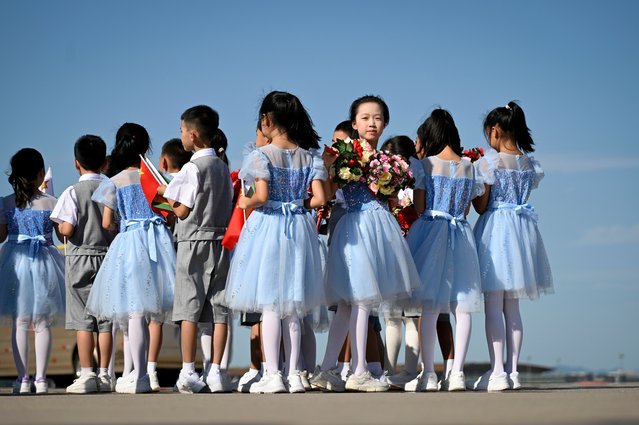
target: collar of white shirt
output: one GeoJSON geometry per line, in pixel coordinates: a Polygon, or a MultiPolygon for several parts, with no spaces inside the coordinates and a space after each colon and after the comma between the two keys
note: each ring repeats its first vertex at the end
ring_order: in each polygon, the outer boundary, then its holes
{"type": "Polygon", "coordinates": [[[80,176],[79,181],[97,180],[101,180],[105,177],[102,176],[104,175],[92,173],[88,173],[80,176]]]}
{"type": "Polygon", "coordinates": [[[211,156],[215,155],[213,148],[205,148],[198,151],[197,151],[192,155],[191,160],[195,160],[195,159],[206,156],[211,156]]]}

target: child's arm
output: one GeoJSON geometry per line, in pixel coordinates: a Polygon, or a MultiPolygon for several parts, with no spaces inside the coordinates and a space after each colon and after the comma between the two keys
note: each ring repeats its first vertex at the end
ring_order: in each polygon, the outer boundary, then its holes
{"type": "MultiPolygon", "coordinates": [[[[175,200],[169,198],[165,198],[171,207],[176,217],[182,220],[186,219],[190,213],[191,209],[185,205],[175,200]]],[[[160,196],[164,196],[167,186],[165,185],[161,185],[157,187],[157,192],[160,196]]]]}
{"type": "Polygon", "coordinates": [[[330,176],[330,172],[331,168],[337,159],[337,155],[331,151],[327,149],[325,149],[322,155],[322,158],[329,177],[323,182],[325,196],[327,200],[333,199],[338,188],[337,184],[331,180],[330,176]]]}
{"type": "Polygon", "coordinates": [[[238,201],[238,207],[242,209],[257,208],[263,206],[268,200],[268,181],[261,179],[255,179],[255,193],[249,198],[242,194],[238,201]]]}
{"type": "Polygon", "coordinates": [[[326,202],[325,181],[319,180],[312,180],[311,185],[312,190],[312,194],[309,198],[304,201],[304,205],[306,209],[314,209],[323,206],[326,202]]]}
{"type": "Polygon", "coordinates": [[[485,193],[482,195],[473,199],[472,202],[474,208],[479,215],[483,214],[486,210],[488,205],[490,193],[491,185],[485,184],[485,193]]]}
{"type": "Polygon", "coordinates": [[[68,238],[74,235],[75,226],[70,223],[64,221],[61,223],[55,223],[56,234],[57,234],[59,239],[63,241],[63,237],[67,237],[68,238]]]}
{"type": "Polygon", "coordinates": [[[53,222],[53,228],[59,241],[60,241],[64,242],[64,238],[65,236],[60,230],[60,224],[55,222],[53,222]]]}
{"type": "Polygon", "coordinates": [[[423,189],[414,189],[413,194],[413,203],[416,211],[418,215],[420,215],[424,212],[426,208],[425,203],[425,190],[423,189]]]}
{"type": "Polygon", "coordinates": [[[114,215],[114,211],[112,209],[105,205],[104,207],[102,221],[102,227],[107,230],[113,232],[116,230],[114,215]]]}

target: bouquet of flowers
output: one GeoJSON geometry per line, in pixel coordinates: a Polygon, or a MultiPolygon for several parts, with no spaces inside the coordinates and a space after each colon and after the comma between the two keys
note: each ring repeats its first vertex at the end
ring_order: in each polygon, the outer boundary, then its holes
{"type": "Polygon", "coordinates": [[[370,144],[364,140],[346,138],[345,140],[337,139],[332,146],[326,149],[338,157],[331,170],[331,179],[341,188],[351,181],[357,181],[366,182],[366,174],[371,157],[374,151],[370,144]]]}
{"type": "Polygon", "coordinates": [[[419,218],[412,201],[410,188],[402,191],[398,195],[398,199],[396,203],[388,202],[391,207],[391,211],[399,225],[403,236],[406,236],[413,223],[419,218]]]}
{"type": "Polygon", "coordinates": [[[471,162],[474,162],[484,156],[484,149],[480,147],[476,147],[463,151],[462,156],[470,158],[471,162]]]}
{"type": "Polygon", "coordinates": [[[386,152],[377,151],[372,155],[366,178],[366,182],[373,193],[377,195],[379,199],[388,200],[391,195],[406,187],[411,187],[414,183],[414,179],[408,164],[400,155],[393,155],[386,152]]]}

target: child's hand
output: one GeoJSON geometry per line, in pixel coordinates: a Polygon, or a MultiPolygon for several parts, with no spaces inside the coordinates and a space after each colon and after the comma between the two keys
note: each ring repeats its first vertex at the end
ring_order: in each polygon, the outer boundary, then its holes
{"type": "Polygon", "coordinates": [[[157,193],[161,196],[164,196],[165,191],[167,187],[166,185],[159,185],[157,189],[157,193]]]}
{"type": "Polygon", "coordinates": [[[330,168],[335,162],[336,161],[339,154],[339,152],[335,149],[326,145],[325,144],[324,149],[322,156],[323,161],[326,168],[330,168]]]}
{"type": "Polygon", "coordinates": [[[241,194],[238,200],[238,207],[244,210],[248,209],[249,207],[248,203],[250,199],[241,194]]]}

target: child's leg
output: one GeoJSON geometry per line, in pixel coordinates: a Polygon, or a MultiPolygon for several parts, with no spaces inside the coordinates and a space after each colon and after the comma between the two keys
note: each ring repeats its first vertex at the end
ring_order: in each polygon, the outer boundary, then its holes
{"type": "Polygon", "coordinates": [[[410,374],[417,374],[417,367],[419,356],[419,337],[418,324],[419,318],[404,318],[405,332],[405,361],[404,370],[410,374]]]}
{"type": "Polygon", "coordinates": [[[351,337],[351,349],[353,373],[356,375],[360,375],[367,371],[366,358],[366,347],[368,332],[368,319],[370,312],[370,307],[363,305],[354,305],[351,310],[351,315],[349,325],[349,333],[351,337]]]}
{"type": "Polygon", "coordinates": [[[138,313],[134,313],[129,315],[128,328],[130,351],[133,362],[133,369],[132,373],[139,379],[147,374],[147,356],[146,356],[148,345],[148,326],[144,315],[138,313]]]}
{"type": "Polygon", "coordinates": [[[100,353],[100,361],[99,366],[100,368],[100,372],[106,372],[112,360],[111,357],[113,346],[113,340],[111,331],[107,331],[103,332],[98,332],[98,345],[100,353]]]}
{"type": "Polygon", "coordinates": [[[42,319],[34,323],[35,337],[36,370],[35,380],[38,381],[46,378],[46,372],[51,352],[51,344],[52,346],[50,325],[48,321],[42,319]]]}
{"type": "Polygon", "coordinates": [[[491,364],[492,374],[497,376],[504,374],[504,366],[503,357],[505,336],[503,311],[504,309],[504,293],[500,291],[498,292],[489,292],[484,295],[485,305],[485,321],[486,335],[491,364]]]}
{"type": "Polygon", "coordinates": [[[301,330],[300,321],[297,315],[293,314],[282,319],[283,338],[285,350],[286,362],[286,369],[283,374],[286,376],[291,375],[296,369],[300,359],[301,337],[301,330]]]}
{"type": "Polygon", "coordinates": [[[262,338],[266,363],[266,373],[274,373],[278,371],[279,358],[280,354],[281,328],[281,320],[278,313],[273,311],[264,311],[262,315],[262,338]]]}
{"type": "Polygon", "coordinates": [[[302,359],[299,363],[301,366],[300,370],[306,370],[311,373],[314,369],[316,364],[316,338],[310,320],[303,320],[303,331],[301,339],[301,343],[302,359]]]}
{"type": "Polygon", "coordinates": [[[463,372],[463,370],[470,340],[472,328],[472,322],[471,313],[460,311],[459,307],[457,303],[451,303],[451,308],[455,317],[456,323],[456,340],[454,361],[452,369],[453,372],[463,372]]]}
{"type": "Polygon", "coordinates": [[[210,367],[213,343],[212,337],[213,331],[213,323],[198,323],[198,330],[200,334],[200,343],[201,347],[203,364],[202,369],[203,373],[206,373],[210,367]]]}
{"type": "Polygon", "coordinates": [[[251,326],[250,345],[250,369],[260,370],[261,366],[262,358],[262,353],[260,331],[260,323],[256,323],[251,326]]]}
{"type": "Polygon", "coordinates": [[[233,334],[232,317],[229,313],[227,325],[227,333],[225,345],[223,351],[223,355],[221,360],[220,367],[223,370],[228,370],[230,362],[232,358],[233,350],[232,352],[233,334]]]}
{"type": "Polygon", "coordinates": [[[181,349],[183,365],[182,366],[182,372],[188,374],[195,371],[195,358],[197,331],[197,323],[185,320],[181,320],[181,349]]]}
{"type": "Polygon", "coordinates": [[[163,323],[152,320],[148,325],[149,339],[148,361],[148,365],[147,369],[149,373],[153,373],[156,369],[160,351],[162,345],[163,337],[163,323]]]}
{"type": "Polygon", "coordinates": [[[223,358],[227,340],[228,330],[228,325],[225,323],[215,323],[213,326],[213,338],[211,366],[212,370],[219,370],[223,358]]]}
{"type": "Polygon", "coordinates": [[[330,326],[325,353],[321,367],[322,372],[335,368],[341,349],[349,329],[349,321],[351,313],[351,305],[343,304],[338,305],[336,313],[330,326]]]}
{"type": "Polygon", "coordinates": [[[129,330],[122,329],[123,335],[123,353],[124,361],[122,377],[126,376],[133,371],[134,365],[131,350],[131,344],[129,340],[129,330]]]}
{"type": "Polygon", "coordinates": [[[386,355],[386,362],[388,371],[392,374],[394,374],[396,370],[398,355],[401,347],[402,339],[402,318],[386,318],[385,321],[386,355]]]}
{"type": "Polygon", "coordinates": [[[76,338],[77,348],[81,369],[81,375],[84,375],[88,373],[93,372],[93,353],[95,346],[93,332],[89,331],[76,331],[76,338]]]}
{"type": "Polygon", "coordinates": [[[28,363],[29,345],[28,332],[30,321],[29,317],[20,317],[13,320],[12,335],[12,352],[18,375],[18,379],[28,378],[28,369],[29,365],[28,363]]]}
{"type": "Polygon", "coordinates": [[[455,356],[454,353],[455,348],[452,327],[450,321],[450,316],[447,312],[438,316],[437,327],[437,334],[440,347],[445,366],[444,376],[447,376],[452,369],[455,356]]]}
{"type": "Polygon", "coordinates": [[[421,351],[423,366],[423,372],[428,373],[434,373],[434,354],[436,335],[436,324],[439,313],[439,309],[430,309],[424,305],[422,312],[420,327],[421,351]]]}
{"type": "Polygon", "coordinates": [[[507,346],[507,354],[505,370],[508,374],[518,372],[518,364],[523,338],[523,325],[519,308],[519,299],[504,299],[504,309],[506,326],[507,346]]]}

